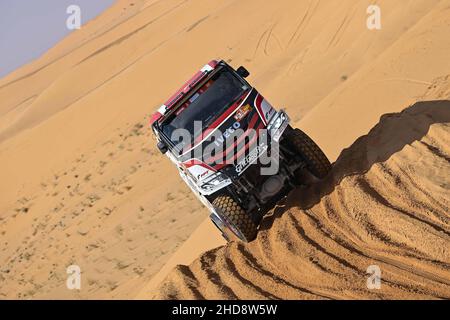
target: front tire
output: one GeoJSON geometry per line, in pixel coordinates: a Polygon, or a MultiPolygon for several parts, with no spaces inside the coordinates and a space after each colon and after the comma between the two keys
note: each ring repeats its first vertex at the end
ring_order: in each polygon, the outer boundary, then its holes
{"type": "Polygon", "coordinates": [[[258,231],[258,225],[253,221],[248,213],[231,197],[227,195],[220,195],[212,203],[216,210],[222,221],[222,225],[215,223],[217,227],[221,230],[224,237],[229,241],[236,240],[240,240],[245,242],[249,242],[255,239],[258,231]]]}
{"type": "Polygon", "coordinates": [[[330,162],[326,156],[320,148],[309,136],[299,129],[295,128],[296,129],[291,128],[286,132],[287,138],[295,152],[305,161],[308,171],[318,179],[322,179],[328,175],[331,170],[331,166],[330,162]]]}

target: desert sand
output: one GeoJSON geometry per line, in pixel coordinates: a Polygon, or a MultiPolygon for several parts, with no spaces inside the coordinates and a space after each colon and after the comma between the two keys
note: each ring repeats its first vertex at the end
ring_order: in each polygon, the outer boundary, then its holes
{"type": "Polygon", "coordinates": [[[448,196],[450,161],[449,153],[450,101],[419,102],[402,112],[385,115],[371,131],[342,152],[334,165],[332,174],[328,178],[312,187],[295,190],[268,215],[263,222],[257,239],[249,244],[233,243],[204,253],[189,266],[178,265],[160,285],[155,298],[172,299],[383,299],[450,298],[449,243],[450,238],[448,210],[450,200],[448,196]],[[368,278],[367,267],[377,265],[381,271],[382,287],[378,290],[368,290],[366,283],[368,278]],[[398,136],[394,145],[392,136],[398,136]]]}
{"type": "Polygon", "coordinates": [[[48,53],[0,80],[0,298],[450,298],[449,249],[449,155],[450,45],[450,0],[376,1],[382,10],[382,30],[366,29],[367,7],[372,1],[281,1],[119,0],[115,5],[52,48],[48,53]],[[207,212],[182,183],[171,163],[157,152],[148,125],[149,115],[194,72],[212,58],[222,58],[234,66],[245,65],[251,72],[250,80],[274,106],[286,109],[295,124],[309,134],[335,163],[331,177],[310,188],[296,190],[265,219],[258,239],[249,244],[225,244],[206,220],[207,212]],[[380,265],[384,281],[381,290],[368,290],[365,286],[367,265],[380,265]],[[73,263],[82,269],[82,290],[66,289],[66,268],[73,263]]]}

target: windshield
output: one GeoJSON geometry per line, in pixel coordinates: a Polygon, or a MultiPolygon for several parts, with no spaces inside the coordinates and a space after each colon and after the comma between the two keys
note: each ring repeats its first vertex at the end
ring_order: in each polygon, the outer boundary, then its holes
{"type": "MultiPolygon", "coordinates": [[[[191,135],[192,142],[216,119],[232,105],[249,87],[233,74],[230,70],[224,68],[219,70],[198,89],[189,96],[181,106],[177,107],[173,114],[162,124],[162,130],[169,139],[172,138],[172,133],[177,129],[186,129],[191,135]],[[194,121],[201,121],[201,126],[194,127],[194,121]],[[193,132],[195,128],[198,132],[193,132]]],[[[186,141],[172,141],[177,147],[181,151],[187,143],[186,141]]]]}

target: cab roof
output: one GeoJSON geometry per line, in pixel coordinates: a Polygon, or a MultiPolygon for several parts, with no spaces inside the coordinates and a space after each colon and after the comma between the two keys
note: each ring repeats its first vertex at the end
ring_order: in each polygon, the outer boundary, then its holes
{"type": "Polygon", "coordinates": [[[212,60],[196,73],[195,73],[193,77],[183,84],[183,86],[168,99],[152,116],[150,123],[150,125],[163,118],[163,117],[167,112],[172,107],[187,93],[189,92],[191,88],[195,86],[198,82],[205,78],[208,73],[212,71],[218,66],[221,61],[216,60],[212,60]]]}

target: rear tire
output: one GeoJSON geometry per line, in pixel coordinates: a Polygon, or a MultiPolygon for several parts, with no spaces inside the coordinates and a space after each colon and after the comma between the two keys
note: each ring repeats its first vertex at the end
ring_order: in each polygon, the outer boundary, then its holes
{"type": "Polygon", "coordinates": [[[220,195],[212,203],[224,223],[222,227],[215,223],[217,227],[221,230],[227,240],[236,240],[238,239],[245,242],[249,242],[255,239],[258,231],[258,225],[253,221],[248,213],[231,197],[227,195],[220,195]]]}
{"type": "Polygon", "coordinates": [[[319,179],[326,177],[331,170],[331,166],[330,162],[326,156],[320,148],[309,136],[299,129],[295,128],[296,129],[292,129],[286,132],[287,137],[293,148],[296,153],[300,155],[305,162],[307,168],[309,172],[319,179]]]}

